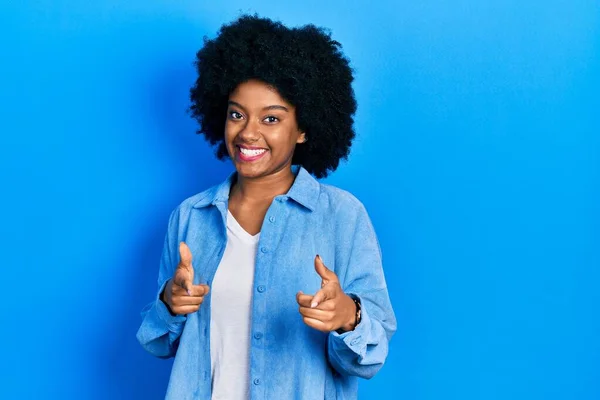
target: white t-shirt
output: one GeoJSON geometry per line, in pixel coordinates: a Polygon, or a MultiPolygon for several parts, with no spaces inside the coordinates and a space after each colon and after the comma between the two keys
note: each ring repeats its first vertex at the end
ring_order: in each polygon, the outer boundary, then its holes
{"type": "Polygon", "coordinates": [[[256,252],[260,233],[253,236],[244,230],[228,210],[227,219],[227,242],[223,257],[218,267],[212,283],[211,296],[210,346],[212,381],[212,400],[245,400],[249,398],[249,358],[251,319],[251,304],[256,252]]]}

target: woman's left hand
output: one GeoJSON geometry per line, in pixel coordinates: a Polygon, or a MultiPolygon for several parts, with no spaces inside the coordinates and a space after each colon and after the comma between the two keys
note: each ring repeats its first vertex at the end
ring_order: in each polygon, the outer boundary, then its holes
{"type": "Polygon", "coordinates": [[[333,331],[337,330],[350,331],[354,329],[356,310],[356,306],[353,300],[343,292],[336,274],[325,266],[318,254],[315,258],[315,269],[318,274],[322,278],[321,289],[313,296],[305,294],[301,291],[297,293],[296,298],[299,305],[299,311],[303,318],[305,324],[315,329],[325,332],[333,331]]]}

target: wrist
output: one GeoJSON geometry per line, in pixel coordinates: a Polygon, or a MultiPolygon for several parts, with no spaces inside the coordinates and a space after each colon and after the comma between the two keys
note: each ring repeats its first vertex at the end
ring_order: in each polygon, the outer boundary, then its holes
{"type": "Polygon", "coordinates": [[[169,289],[169,283],[171,282],[168,282],[163,289],[159,296],[159,300],[165,305],[168,311],[172,316],[176,316],[176,315],[172,310],[170,306],[168,301],[167,301],[165,292],[169,289]]]}
{"type": "Polygon", "coordinates": [[[348,315],[346,319],[346,323],[335,331],[340,334],[354,330],[360,321],[360,301],[357,296],[351,295],[344,295],[347,297],[349,305],[348,310],[349,310],[348,315]]]}

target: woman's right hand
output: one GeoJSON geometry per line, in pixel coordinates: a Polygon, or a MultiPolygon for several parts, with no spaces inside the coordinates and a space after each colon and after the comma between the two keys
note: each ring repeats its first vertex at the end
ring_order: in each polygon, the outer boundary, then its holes
{"type": "Polygon", "coordinates": [[[188,246],[182,241],[179,247],[180,257],[180,261],[174,273],[173,278],[169,280],[161,296],[161,300],[165,303],[172,315],[180,315],[189,314],[197,311],[202,303],[205,295],[209,292],[209,286],[204,284],[198,285],[193,285],[194,271],[192,264],[192,255],[188,246]]]}

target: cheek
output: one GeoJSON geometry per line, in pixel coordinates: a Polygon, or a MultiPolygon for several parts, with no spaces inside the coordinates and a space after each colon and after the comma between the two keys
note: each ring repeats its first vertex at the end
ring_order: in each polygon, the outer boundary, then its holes
{"type": "Polygon", "coordinates": [[[225,143],[228,147],[230,144],[233,140],[235,136],[235,130],[228,124],[225,125],[224,136],[225,143]]]}
{"type": "Polygon", "coordinates": [[[231,158],[234,150],[232,147],[232,142],[234,138],[234,135],[232,134],[232,130],[227,128],[227,126],[225,127],[224,136],[224,145],[227,151],[228,156],[231,158]]]}
{"type": "Polygon", "coordinates": [[[275,139],[273,139],[269,142],[268,143],[269,147],[277,154],[282,155],[280,156],[286,155],[291,151],[293,150],[290,141],[288,137],[279,137],[275,139]]]}
{"type": "Polygon", "coordinates": [[[278,132],[277,131],[277,135],[273,135],[272,140],[273,146],[277,145],[277,147],[283,150],[284,149],[287,151],[293,151],[298,137],[296,131],[290,129],[286,129],[278,132]]]}

